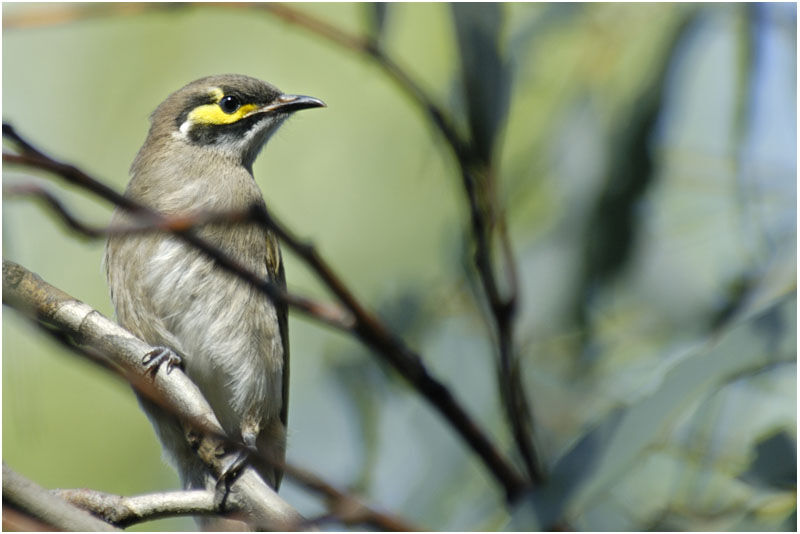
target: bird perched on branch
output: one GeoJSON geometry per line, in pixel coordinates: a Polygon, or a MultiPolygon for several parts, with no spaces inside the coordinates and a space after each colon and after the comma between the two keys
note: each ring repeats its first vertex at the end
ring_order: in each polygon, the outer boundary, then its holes
{"type": "MultiPolygon", "coordinates": [[[[110,236],[106,247],[105,264],[112,300],[120,323],[143,340],[165,349],[146,358],[151,365],[179,362],[210,403],[227,434],[269,460],[284,461],[286,436],[289,357],[286,305],[272,301],[252,286],[216,265],[214,260],[171,234],[162,233],[110,236]]],[[[217,75],[196,80],[170,95],[152,114],[149,134],[133,163],[125,195],[165,215],[242,210],[264,201],[252,174],[252,163],[269,138],[292,112],[326,105],[316,98],[284,94],[268,83],[243,75],[217,75]]],[[[285,287],[284,271],[277,237],[256,224],[232,225],[215,222],[193,231],[257,275],[285,287]]],[[[207,488],[217,482],[187,445],[183,429],[176,417],[140,395],[140,402],[151,420],[168,457],[176,467],[185,488],[207,488]]],[[[266,482],[277,490],[283,472],[268,464],[259,469],[266,482]]],[[[111,224],[131,222],[136,215],[117,208],[111,224]]]]}

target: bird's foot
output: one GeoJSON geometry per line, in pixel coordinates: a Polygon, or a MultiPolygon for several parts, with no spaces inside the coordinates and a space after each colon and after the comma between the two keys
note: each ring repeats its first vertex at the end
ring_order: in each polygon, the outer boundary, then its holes
{"type": "Polygon", "coordinates": [[[166,371],[168,375],[176,367],[183,368],[183,363],[181,357],[172,350],[166,347],[159,346],[145,355],[142,359],[142,364],[144,365],[146,373],[154,377],[161,366],[166,364],[166,371]]]}
{"type": "Polygon", "coordinates": [[[235,456],[228,461],[217,480],[215,491],[216,499],[220,510],[224,510],[227,499],[232,485],[241,474],[243,470],[249,462],[250,454],[257,454],[257,450],[255,444],[255,440],[250,440],[245,436],[245,447],[238,450],[235,456]]]}

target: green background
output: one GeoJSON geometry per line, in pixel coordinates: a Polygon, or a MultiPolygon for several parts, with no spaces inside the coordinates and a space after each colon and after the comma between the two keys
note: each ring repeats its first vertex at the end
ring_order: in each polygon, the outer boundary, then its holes
{"type": "MultiPolygon", "coordinates": [[[[507,211],[521,281],[518,344],[544,462],[570,492],[546,485],[540,499],[577,529],[794,529],[797,482],[784,480],[781,466],[796,460],[796,57],[795,6],[594,4],[588,5],[509,4],[499,6],[503,19],[499,49],[512,68],[511,105],[498,146],[500,198],[507,211]],[[584,277],[590,246],[607,247],[596,207],[614,191],[615,172],[634,158],[626,149],[648,86],[659,89],[657,121],[642,132],[654,166],[646,190],[623,206],[634,214],[629,252],[612,276],[584,277]],[[600,462],[571,472],[578,443],[600,462]],[[715,324],[728,308],[736,319],[715,324]]],[[[80,166],[122,192],[129,165],[147,133],[148,115],[172,90],[207,74],[238,72],[266,80],[286,91],[324,99],[328,108],[301,112],[280,130],[254,165],[254,173],[271,209],[299,235],[312,240],[358,296],[399,332],[506,451],[512,448],[497,396],[491,340],[465,276],[467,214],[456,165],[446,147],[418,110],[372,61],[257,9],[185,6],[3,4],[3,117],[47,153],[80,166]]],[[[493,481],[436,413],[354,341],[293,314],[290,324],[292,355],[289,460],[364,495],[366,500],[431,529],[533,529],[547,518],[536,506],[507,510],[493,481]]],[[[162,460],[155,437],[127,385],[46,340],[7,307],[3,311],[3,461],[45,487],[86,487],[130,495],[176,487],[178,478],[162,460]]],[[[30,200],[3,198],[3,254],[104,313],[113,316],[101,265],[103,243],[77,237],[30,200]]],[[[442,4],[391,4],[383,27],[382,44],[464,127],[464,101],[459,72],[459,52],[449,6],[442,4]]],[[[43,182],[87,222],[105,224],[112,207],[44,174],[4,166],[3,183],[43,182]]],[[[366,4],[300,4],[292,6],[360,36],[371,30],[373,8],[366,4]]],[[[326,299],[326,292],[296,257],[285,252],[289,289],[326,299]]],[[[309,517],[324,511],[318,500],[288,482],[280,493],[309,517]]],[[[141,525],[138,529],[193,529],[192,520],[176,519],[141,525]]]]}

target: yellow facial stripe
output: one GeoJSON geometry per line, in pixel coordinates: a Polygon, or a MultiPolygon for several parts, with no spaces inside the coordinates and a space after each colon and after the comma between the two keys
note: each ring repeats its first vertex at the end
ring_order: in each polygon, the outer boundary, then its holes
{"type": "Polygon", "coordinates": [[[199,106],[194,109],[189,113],[188,118],[192,123],[213,124],[230,124],[238,121],[258,108],[258,106],[253,104],[247,104],[243,105],[233,113],[229,114],[222,111],[218,104],[208,104],[199,106]]]}
{"type": "Polygon", "coordinates": [[[210,93],[215,103],[198,106],[191,111],[187,118],[192,123],[196,123],[218,125],[235,123],[249,114],[259,107],[254,104],[244,104],[233,113],[230,114],[223,112],[218,103],[225,96],[223,91],[218,88],[211,88],[210,93]]]}

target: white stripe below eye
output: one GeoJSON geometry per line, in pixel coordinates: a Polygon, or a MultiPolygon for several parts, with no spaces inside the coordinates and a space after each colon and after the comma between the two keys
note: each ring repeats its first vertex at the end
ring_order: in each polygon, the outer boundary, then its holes
{"type": "Polygon", "coordinates": [[[179,130],[184,137],[188,134],[188,130],[189,130],[192,124],[192,120],[187,120],[180,126],[179,130]]]}

